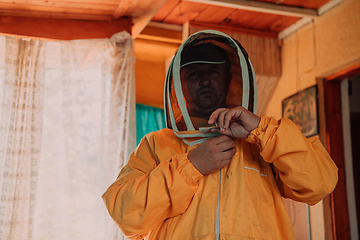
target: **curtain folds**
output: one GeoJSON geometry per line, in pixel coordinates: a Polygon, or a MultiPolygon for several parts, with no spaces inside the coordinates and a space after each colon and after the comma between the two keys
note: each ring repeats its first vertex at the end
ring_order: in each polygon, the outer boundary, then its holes
{"type": "Polygon", "coordinates": [[[164,114],[164,110],[159,108],[152,107],[140,104],[136,104],[136,135],[137,145],[138,145],[143,137],[148,133],[155,131],[157,131],[166,127],[164,114]]]}
{"type": "Polygon", "coordinates": [[[64,41],[53,42],[0,36],[0,179],[0,239],[16,240],[21,239],[67,239],[125,239],[109,216],[101,199],[101,195],[114,180],[130,154],[134,150],[136,142],[136,132],[133,40],[127,32],[121,32],[108,39],[64,41]]]}
{"type": "Polygon", "coordinates": [[[17,39],[15,38],[3,38],[1,42],[1,46],[6,46],[2,52],[7,58],[3,60],[1,75],[1,98],[0,147],[1,164],[0,167],[0,189],[1,193],[0,210],[0,239],[31,239],[32,234],[35,206],[38,169],[40,158],[41,145],[43,104],[42,100],[44,79],[42,71],[38,71],[44,64],[40,55],[42,43],[38,41],[17,39]]]}

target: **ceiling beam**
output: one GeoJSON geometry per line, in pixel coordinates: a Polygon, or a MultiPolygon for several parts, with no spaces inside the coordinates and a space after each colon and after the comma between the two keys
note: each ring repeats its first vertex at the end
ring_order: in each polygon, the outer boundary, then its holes
{"type": "Polygon", "coordinates": [[[324,14],[325,13],[338,5],[344,1],[345,0],[331,0],[325,4],[318,9],[318,15],[320,16],[324,14]]]}
{"type": "Polygon", "coordinates": [[[148,24],[157,12],[166,1],[167,0],[149,0],[145,1],[133,0],[118,0],[117,8],[115,10],[112,16],[115,19],[128,15],[128,13],[136,9],[136,15],[132,15],[133,23],[132,29],[131,33],[134,40],[138,36],[148,24]]]}
{"type": "Polygon", "coordinates": [[[112,15],[113,19],[117,19],[125,15],[137,2],[138,1],[124,0],[118,0],[117,6],[115,10],[112,15]]]}
{"type": "Polygon", "coordinates": [[[154,16],[156,13],[162,6],[166,1],[167,0],[150,0],[148,4],[143,6],[143,10],[142,14],[138,17],[134,17],[133,19],[132,36],[134,40],[143,30],[148,24],[154,16]]]}
{"type": "Polygon", "coordinates": [[[64,19],[79,20],[100,21],[110,21],[112,20],[111,16],[105,15],[94,14],[78,13],[73,13],[51,12],[39,11],[19,10],[15,10],[1,9],[1,6],[0,8],[0,16],[19,17],[31,17],[38,18],[59,19],[64,19]]]}
{"type": "MultiPolygon", "coordinates": [[[[212,29],[220,31],[224,31],[238,33],[264,37],[269,38],[278,38],[278,34],[274,32],[269,32],[256,30],[243,28],[237,27],[233,27],[221,25],[217,25],[205,23],[194,22],[190,22],[188,27],[192,27],[206,29],[212,29]]],[[[182,28],[185,30],[186,30],[184,27],[182,28]]],[[[187,35],[186,38],[188,37],[187,35]]]]}
{"type": "Polygon", "coordinates": [[[282,31],[278,34],[278,38],[279,40],[283,39],[297,31],[297,30],[311,22],[312,22],[312,19],[308,17],[306,17],[299,20],[282,31]]]}
{"type": "Polygon", "coordinates": [[[226,7],[241,9],[252,11],[281,15],[299,17],[311,17],[313,18],[318,16],[318,12],[315,10],[288,6],[276,4],[265,2],[252,1],[246,0],[184,0],[186,1],[195,2],[226,7]]]}
{"type": "Polygon", "coordinates": [[[109,21],[72,20],[68,19],[43,18],[29,17],[0,16],[0,33],[7,35],[14,35],[23,37],[32,38],[64,40],[87,39],[109,38],[114,34],[124,30],[130,33],[131,29],[131,18],[125,18],[109,21]]]}
{"type": "Polygon", "coordinates": [[[161,42],[180,44],[182,43],[182,27],[177,25],[173,25],[177,27],[172,28],[168,27],[166,28],[162,28],[162,25],[158,26],[158,24],[152,24],[152,22],[150,22],[146,27],[137,37],[139,39],[143,39],[156,41],[161,42]]]}
{"type": "Polygon", "coordinates": [[[165,23],[152,21],[146,26],[151,27],[167,30],[182,32],[183,27],[180,25],[165,23]]]}

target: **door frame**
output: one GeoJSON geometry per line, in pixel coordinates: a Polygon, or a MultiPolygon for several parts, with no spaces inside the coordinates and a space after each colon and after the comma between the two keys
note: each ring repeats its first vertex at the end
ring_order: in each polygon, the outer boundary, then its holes
{"type": "Polygon", "coordinates": [[[338,173],[339,179],[336,188],[330,196],[330,201],[332,228],[333,240],[351,240],[350,224],[348,208],[347,188],[346,184],[345,163],[345,157],[343,133],[341,98],[341,80],[345,79],[360,73],[360,63],[342,70],[323,79],[325,110],[326,132],[326,142],[328,151],[339,169],[338,173]]]}

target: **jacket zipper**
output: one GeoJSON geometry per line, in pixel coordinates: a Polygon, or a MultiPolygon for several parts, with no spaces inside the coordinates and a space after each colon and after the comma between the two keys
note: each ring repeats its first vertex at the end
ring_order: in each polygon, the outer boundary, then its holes
{"type": "Polygon", "coordinates": [[[217,205],[216,222],[216,239],[219,240],[220,240],[220,231],[219,218],[220,204],[221,182],[221,169],[219,169],[219,185],[218,198],[217,205]]]}

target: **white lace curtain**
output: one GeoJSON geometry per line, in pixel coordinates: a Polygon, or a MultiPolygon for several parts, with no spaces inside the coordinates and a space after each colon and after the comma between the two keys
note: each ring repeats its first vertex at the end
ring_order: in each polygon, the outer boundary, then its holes
{"type": "Polygon", "coordinates": [[[46,41],[0,36],[0,239],[25,240],[117,239],[124,238],[107,213],[100,196],[114,180],[136,143],[135,125],[134,72],[133,42],[129,33],[121,32],[109,39],[65,41],[46,41]]]}

